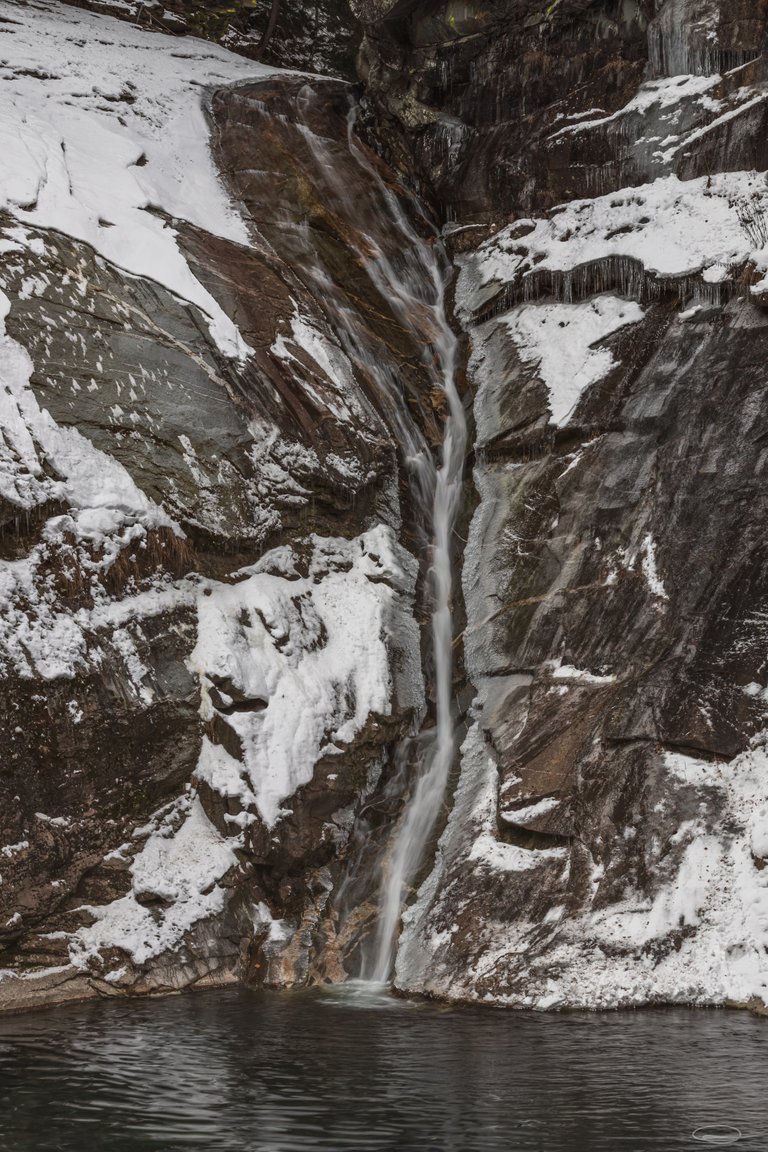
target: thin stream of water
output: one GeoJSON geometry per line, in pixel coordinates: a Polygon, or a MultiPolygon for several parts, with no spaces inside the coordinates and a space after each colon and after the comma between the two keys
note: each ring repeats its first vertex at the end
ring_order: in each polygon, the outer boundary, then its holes
{"type": "MultiPolygon", "coordinates": [[[[447,405],[440,462],[435,475],[431,513],[433,610],[431,620],[436,706],[435,737],[396,832],[394,846],[385,864],[373,964],[364,975],[376,982],[386,981],[391,975],[402,906],[407,887],[422,860],[443,801],[455,752],[455,731],[452,704],[453,654],[453,625],[452,602],[453,586],[452,537],[461,499],[467,432],[465,415],[456,384],[457,339],[447,317],[446,296],[451,271],[444,249],[436,237],[431,245],[417,234],[398,202],[368,160],[354,137],[354,109],[349,120],[350,150],[379,185],[408,250],[418,256],[412,273],[432,288],[427,296],[434,332],[431,368],[447,405]]],[[[395,311],[404,325],[409,324],[409,307],[415,294],[409,283],[404,283],[387,260],[380,260],[371,272],[383,276],[395,311]]]]}
{"type": "MultiPolygon", "coordinates": [[[[391,976],[403,903],[411,881],[423,859],[443,801],[455,751],[455,735],[452,702],[453,654],[453,586],[452,537],[461,498],[467,435],[465,416],[456,383],[458,341],[448,319],[446,295],[452,278],[451,265],[441,241],[414,197],[407,197],[409,210],[433,233],[426,239],[420,235],[400,202],[371,161],[355,133],[357,106],[349,110],[347,139],[350,154],[375,187],[399,241],[396,260],[388,257],[372,236],[366,236],[366,250],[358,250],[362,265],[376,290],[385,298],[405,330],[412,330],[419,340],[425,323],[431,338],[421,357],[436,388],[446,401],[441,454],[437,465],[401,399],[387,366],[372,362],[355,338],[353,321],[339,300],[336,312],[337,330],[347,351],[378,378],[383,393],[393,397],[391,417],[406,449],[415,499],[431,539],[430,589],[432,598],[431,627],[434,675],[435,713],[434,737],[419,761],[419,771],[382,867],[380,907],[373,953],[367,960],[362,977],[381,984],[391,976]]],[[[333,158],[323,140],[305,124],[302,135],[350,219],[355,219],[355,192],[335,179],[333,158]]],[[[319,286],[327,293],[333,290],[326,277],[319,286]]],[[[311,88],[303,99],[311,101],[311,88]]]]}

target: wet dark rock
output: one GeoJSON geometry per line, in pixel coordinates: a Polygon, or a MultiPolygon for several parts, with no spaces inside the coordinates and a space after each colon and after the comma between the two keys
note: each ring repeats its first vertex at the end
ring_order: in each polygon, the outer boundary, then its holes
{"type": "Polygon", "coordinates": [[[311,783],[298,791],[277,830],[266,828],[253,804],[197,779],[194,789],[205,817],[222,838],[244,832],[233,867],[216,881],[223,895],[223,914],[191,926],[180,951],[171,949],[141,964],[120,947],[95,950],[64,983],[50,981],[47,969],[66,964],[73,933],[97,920],[83,908],[103,909],[127,895],[158,923],[172,906],[168,893],[133,875],[134,860],[158,828],[169,839],[180,834],[203,737],[240,762],[244,752],[235,719],[264,712],[269,702],[225,677],[212,680],[213,719],[201,722],[199,674],[188,665],[196,637],[196,599],[212,593],[208,580],[235,586],[269,548],[289,542],[294,550],[285,581],[309,577],[313,534],[350,539],[375,522],[399,522],[401,449],[370,365],[397,355],[414,408],[431,440],[439,441],[439,423],[425,386],[420,347],[398,322],[387,300],[372,290],[359,265],[366,231],[391,245],[374,210],[363,223],[345,217],[346,206],[333,181],[310,188],[305,170],[324,167],[307,142],[305,111],[318,138],[334,140],[343,159],[350,102],[346,86],[330,82],[318,97],[301,79],[224,92],[214,100],[218,157],[254,222],[253,247],[243,248],[177,222],[179,238],[193,271],[234,319],[255,354],[243,365],[225,358],[214,345],[202,313],[155,283],[123,274],[79,242],[45,230],[4,264],[1,284],[11,303],[6,331],[31,354],[33,394],[61,428],[76,428],[94,447],[120,463],[143,492],[178,521],[184,537],[162,526],[140,533],[140,547],[89,546],[73,533],[49,539],[49,523],[67,518],[70,508],[49,501],[25,510],[4,507],[3,552],[30,563],[54,613],[90,613],[75,675],[43,684],[33,676],[7,673],[3,682],[6,756],[0,779],[3,816],[0,900],[0,968],[32,976],[31,984],[8,976],[0,991],[5,1008],[89,995],[139,994],[236,979],[253,960],[254,906],[264,907],[285,928],[269,979],[295,983],[306,976],[312,932],[299,926],[318,923],[333,882],[316,879],[342,849],[396,739],[413,722],[407,637],[392,636],[394,695],[392,715],[372,718],[356,739],[319,762],[311,783]],[[291,334],[298,317],[315,339],[334,341],[334,299],[318,293],[313,277],[318,261],[348,303],[359,344],[341,383],[291,334]],[[308,220],[310,243],[303,250],[289,231],[290,220],[308,220]],[[263,448],[254,452],[254,428],[265,428],[263,448]],[[275,182],[283,182],[282,208],[276,212],[275,182]],[[147,613],[130,605],[147,593],[147,613]]]}
{"type": "MultiPolygon", "coordinates": [[[[761,296],[750,293],[751,269],[733,266],[713,291],[691,279],[661,282],[640,262],[621,259],[581,263],[564,272],[532,269],[524,280],[499,276],[468,292],[474,308],[468,318],[479,433],[473,460],[479,500],[463,571],[468,623],[463,638],[476,727],[464,749],[462,772],[432,875],[407,918],[398,964],[399,986],[436,995],[520,1004],[600,1006],[668,998],[718,1003],[728,998],[728,976],[717,975],[718,880],[675,920],[666,903],[695,883],[685,864],[711,843],[724,855],[711,874],[723,883],[730,851],[750,855],[741,777],[765,727],[762,607],[768,574],[762,541],[764,445],[760,424],[768,334],[761,296]],[[614,366],[555,427],[541,365],[520,353],[509,327],[521,306],[576,305],[605,293],[643,302],[643,321],[606,339],[614,366]]],[[[554,202],[595,196],[672,174],[684,180],[767,166],[763,150],[765,7],[667,1],[655,14],[644,5],[557,4],[548,19],[532,5],[507,6],[490,27],[446,35],[450,6],[411,5],[404,17],[360,2],[372,132],[450,219],[460,224],[546,216],[554,202]],[[686,72],[705,77],[722,69],[708,88],[715,106],[684,95],[670,117],[652,101],[631,107],[640,83],[686,72]],[[672,133],[681,147],[661,157],[657,142],[672,133]],[[540,72],[527,71],[535,36],[540,72]],[[474,65],[462,73],[456,61],[471,51],[474,65]],[[441,66],[451,82],[427,84],[441,66]],[[395,59],[411,61],[395,80],[395,59]]],[[[470,285],[475,259],[465,238],[459,260],[470,285]]],[[[520,222],[521,251],[532,225],[520,222]]]]}
{"type": "MultiPolygon", "coordinates": [[[[657,19],[648,0],[566,0],[548,5],[527,0],[512,4],[395,3],[352,0],[365,31],[359,63],[370,114],[367,126],[390,160],[417,184],[447,222],[497,227],[516,216],[539,213],[565,200],[602,194],[674,170],[684,177],[738,168],[765,168],[762,123],[765,107],[748,108],[666,162],[653,155],[669,132],[653,107],[620,114],[644,78],[744,69],[724,76],[712,95],[726,98],[744,84],[765,78],[764,46],[768,13],[762,0],[737,7],[711,3],[667,3],[657,19]],[[713,12],[716,35],[707,39],[713,12]]],[[[674,131],[705,129],[718,115],[688,99],[678,107],[674,131]]]]}
{"type": "Polygon", "coordinates": [[[271,3],[240,0],[224,3],[219,0],[64,0],[75,6],[132,22],[151,31],[171,34],[182,41],[186,36],[200,37],[222,45],[239,54],[271,65],[348,78],[354,78],[356,53],[360,38],[360,30],[346,0],[315,0],[310,5],[298,0],[280,0],[275,27],[266,35],[270,22],[271,3]]]}

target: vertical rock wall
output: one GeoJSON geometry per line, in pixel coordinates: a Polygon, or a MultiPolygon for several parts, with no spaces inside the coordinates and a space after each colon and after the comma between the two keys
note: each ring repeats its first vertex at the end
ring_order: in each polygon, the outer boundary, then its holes
{"type": "Polygon", "coordinates": [[[345,219],[315,150],[324,139],[335,140],[342,184],[361,177],[346,142],[349,99],[343,84],[327,83],[319,94],[303,79],[273,85],[273,74],[196,40],[179,56],[175,40],[55,4],[28,7],[13,5],[5,148],[11,159],[2,193],[2,505],[0,675],[7,756],[0,778],[0,1006],[13,1008],[83,996],[133,994],[247,978],[287,984],[305,979],[309,952],[354,820],[388,765],[390,747],[424,712],[419,631],[414,608],[419,565],[401,541],[408,500],[393,412],[400,397],[381,394],[384,366],[401,362],[415,411],[414,438],[437,435],[420,350],[363,273],[360,250],[388,237],[380,204],[364,221],[345,219]],[[204,137],[199,87],[242,80],[255,71],[262,83],[224,93],[212,107],[218,161],[234,186],[220,184],[204,137]],[[345,329],[339,326],[332,283],[347,288],[345,329]],[[64,64],[53,61],[67,37],[73,46],[64,64]],[[196,158],[194,183],[183,166],[196,158]]]}
{"type": "Polygon", "coordinates": [[[371,130],[438,207],[456,239],[458,320],[468,332],[475,421],[474,484],[478,500],[464,559],[466,669],[475,693],[452,810],[430,874],[407,914],[396,974],[400,987],[446,997],[538,1006],[610,1006],[651,1002],[763,1003],[768,982],[764,836],[767,782],[763,506],[767,243],[765,6],[701,2],[520,4],[512,6],[368,5],[360,1],[371,130]]]}

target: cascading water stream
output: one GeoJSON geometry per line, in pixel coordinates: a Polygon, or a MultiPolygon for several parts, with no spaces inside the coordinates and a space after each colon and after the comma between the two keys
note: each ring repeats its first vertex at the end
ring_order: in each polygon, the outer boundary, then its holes
{"type": "MultiPolygon", "coordinates": [[[[442,805],[455,753],[455,732],[452,705],[453,651],[452,604],[453,583],[452,538],[461,498],[467,433],[465,416],[456,383],[457,341],[446,312],[446,291],[449,280],[449,264],[440,240],[428,243],[417,234],[397,200],[370,163],[354,136],[355,109],[349,119],[349,146],[357,161],[376,179],[409,252],[417,256],[418,274],[432,288],[427,301],[433,326],[432,370],[447,405],[440,462],[435,473],[431,511],[432,543],[431,569],[433,604],[431,620],[436,714],[434,737],[396,832],[393,848],[385,864],[374,953],[370,967],[362,975],[375,982],[386,982],[391,974],[402,907],[408,885],[420,865],[442,805]]],[[[392,305],[404,326],[410,323],[409,309],[415,296],[408,285],[402,283],[389,262],[380,260],[368,267],[372,277],[384,277],[392,305]]]]}
{"type": "Polygon", "coordinates": [[[355,134],[357,107],[352,106],[347,121],[348,151],[362,175],[358,184],[373,196],[361,211],[358,187],[338,173],[334,153],[337,143],[318,135],[309,124],[317,92],[308,84],[297,94],[298,128],[317,168],[318,179],[341,216],[355,225],[346,236],[377,295],[386,302],[403,330],[414,335],[428,379],[445,404],[442,445],[437,463],[405,401],[396,361],[377,359],[360,339],[355,315],[311,248],[309,233],[287,219],[284,226],[296,245],[310,245],[302,254],[301,267],[332,314],[333,327],[347,355],[376,380],[380,407],[408,469],[412,500],[426,529],[422,539],[432,542],[428,586],[431,596],[431,632],[434,672],[435,726],[419,759],[418,773],[383,861],[378,922],[373,951],[366,961],[362,979],[385,984],[392,971],[401,913],[407,890],[424,858],[444,797],[456,749],[452,700],[453,653],[452,606],[452,536],[461,497],[467,432],[463,409],[456,385],[457,340],[447,317],[446,294],[451,278],[451,265],[438,234],[415,199],[401,189],[395,195],[355,134]],[[358,223],[372,210],[380,231],[382,219],[389,230],[381,243],[358,223]],[[424,226],[425,239],[409,216],[424,226]]]}
{"type": "Polygon", "coordinates": [[[378,982],[386,982],[391,972],[405,887],[420,864],[441,807],[455,751],[454,725],[451,701],[453,663],[451,538],[460,500],[467,425],[454,380],[455,364],[454,351],[451,347],[451,357],[443,361],[444,388],[449,408],[445,428],[441,462],[436,477],[433,507],[433,557],[434,603],[432,622],[436,709],[435,737],[396,834],[394,849],[388,862],[386,882],[383,887],[377,931],[375,956],[370,978],[378,982]]]}

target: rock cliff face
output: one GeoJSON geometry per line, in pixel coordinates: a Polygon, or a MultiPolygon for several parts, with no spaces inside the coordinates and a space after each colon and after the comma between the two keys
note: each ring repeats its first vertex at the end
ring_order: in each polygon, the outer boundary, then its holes
{"type": "Polygon", "coordinates": [[[310,5],[297,0],[233,0],[223,3],[219,0],[62,0],[74,6],[125,20],[148,31],[168,34],[182,41],[187,36],[204,38],[249,58],[284,67],[354,79],[356,54],[360,38],[360,30],[346,0],[314,0],[310,5]]]}
{"type": "Polygon", "coordinates": [[[764,108],[756,104],[735,123],[713,121],[748,98],[743,89],[763,78],[767,7],[759,0],[723,5],[707,0],[680,0],[654,4],[653,0],[561,0],[548,4],[527,0],[490,4],[353,0],[365,30],[360,59],[375,130],[389,154],[435,201],[445,219],[491,226],[518,214],[540,213],[566,200],[599,194],[672,171],[686,177],[726,169],[760,167],[764,108]],[[645,83],[689,75],[717,77],[711,88],[656,84],[663,90],[657,103],[645,83]],[[658,147],[665,138],[699,131],[696,149],[658,147]],[[660,140],[653,137],[646,113],[665,109],[660,140]],[[700,99],[704,90],[711,92],[711,101],[700,99]]]}
{"type": "Polygon", "coordinates": [[[766,994],[766,720],[765,637],[761,622],[768,573],[763,542],[763,415],[768,324],[766,311],[765,7],[708,2],[519,4],[514,6],[368,5],[360,1],[371,128],[456,228],[512,221],[470,253],[471,228],[460,233],[458,318],[468,332],[476,428],[474,483],[478,498],[464,561],[466,668],[476,691],[454,804],[431,874],[407,914],[396,970],[399,986],[442,996],[541,1006],[607,1006],[654,1001],[764,1002],[766,994]]]}
{"type": "Polygon", "coordinates": [[[256,87],[225,91],[212,106],[219,164],[231,174],[244,209],[237,216],[213,168],[195,85],[241,81],[260,69],[199,43],[174,57],[160,36],[51,5],[14,7],[7,31],[15,52],[6,77],[11,97],[3,144],[12,159],[3,220],[3,721],[7,753],[2,775],[2,1003],[11,1007],[72,996],[146,991],[260,973],[279,981],[302,978],[313,925],[332,885],[329,869],[385,767],[387,748],[424,713],[419,634],[413,610],[418,563],[400,542],[404,507],[393,400],[383,365],[402,362],[402,382],[413,397],[412,437],[438,439],[418,320],[405,332],[363,271],[361,249],[374,245],[383,217],[375,157],[367,169],[346,146],[349,102],[343,85],[314,89],[303,79],[274,86],[265,68],[256,87]],[[355,182],[370,203],[367,219],[344,220],[337,189],[355,182]],[[72,45],[66,66],[54,61],[65,38],[72,45]],[[340,141],[330,172],[324,139],[340,141]],[[101,75],[92,72],[97,37],[101,75]],[[335,298],[332,276],[347,295],[335,298]]]}
{"type": "Polygon", "coordinates": [[[466,395],[476,428],[457,552],[464,592],[455,602],[457,723],[463,748],[404,923],[395,970],[399,988],[444,997],[521,1005],[594,1007],[658,1001],[768,1003],[768,700],[763,416],[768,356],[768,200],[766,142],[768,7],[760,0],[568,0],[495,4],[354,0],[362,30],[360,111],[340,82],[282,75],[195,39],[178,40],[49,1],[7,4],[0,27],[8,115],[0,122],[0,272],[2,441],[0,445],[0,714],[6,751],[0,774],[0,1008],[245,979],[277,985],[357,975],[376,916],[379,863],[396,839],[422,726],[430,722],[428,481],[418,476],[443,435],[427,290],[398,220],[437,252],[429,219],[357,132],[414,186],[442,223],[456,261],[455,320],[466,350],[466,395]],[[409,316],[394,305],[392,271],[413,289],[409,316]]]}

